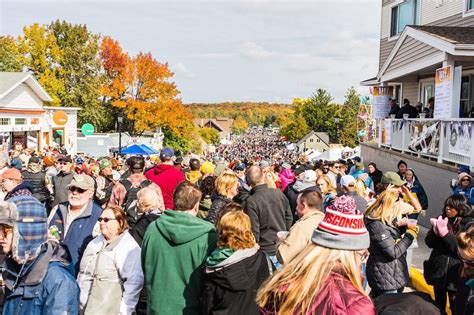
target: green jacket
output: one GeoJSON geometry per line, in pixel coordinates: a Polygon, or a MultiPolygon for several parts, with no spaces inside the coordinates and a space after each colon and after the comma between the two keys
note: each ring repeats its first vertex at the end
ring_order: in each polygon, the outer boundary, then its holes
{"type": "Polygon", "coordinates": [[[148,298],[148,314],[199,314],[200,309],[199,298],[201,287],[201,268],[212,251],[216,248],[217,237],[213,224],[183,212],[166,210],[159,219],[150,224],[145,234],[142,249],[142,262],[148,298]]]}

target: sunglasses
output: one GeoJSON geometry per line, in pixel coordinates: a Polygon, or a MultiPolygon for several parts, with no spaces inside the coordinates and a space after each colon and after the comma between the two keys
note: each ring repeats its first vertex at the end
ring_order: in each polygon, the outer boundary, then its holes
{"type": "Polygon", "coordinates": [[[470,179],[468,178],[464,178],[461,180],[462,182],[466,181],[470,181],[470,179]]]}
{"type": "Polygon", "coordinates": [[[87,189],[83,189],[78,187],[72,186],[67,189],[71,192],[77,192],[81,194],[87,191],[87,189]]]}
{"type": "Polygon", "coordinates": [[[339,169],[342,167],[340,166],[334,166],[334,168],[339,169]]]}
{"type": "Polygon", "coordinates": [[[100,217],[98,218],[98,222],[100,222],[105,221],[103,222],[107,223],[112,220],[117,220],[116,218],[100,217]]]}
{"type": "Polygon", "coordinates": [[[67,165],[70,163],[68,162],[58,162],[58,164],[63,165],[67,165]]]}

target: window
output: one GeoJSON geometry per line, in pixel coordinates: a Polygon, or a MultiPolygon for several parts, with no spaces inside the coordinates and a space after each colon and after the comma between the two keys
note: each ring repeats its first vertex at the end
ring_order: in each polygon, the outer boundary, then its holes
{"type": "Polygon", "coordinates": [[[310,143],[314,142],[313,141],[312,137],[310,140],[310,143]]]}
{"type": "Polygon", "coordinates": [[[467,0],[467,11],[469,11],[474,10],[474,0],[467,0]]]}
{"type": "Polygon", "coordinates": [[[31,118],[31,123],[32,125],[36,125],[40,124],[40,119],[38,118],[31,118]]]}
{"type": "Polygon", "coordinates": [[[15,125],[26,125],[26,120],[27,122],[26,118],[15,118],[15,125]]]}
{"type": "Polygon", "coordinates": [[[419,25],[420,7],[420,0],[405,0],[405,1],[391,8],[391,23],[390,36],[395,36],[402,32],[407,25],[419,25]]]}
{"type": "Polygon", "coordinates": [[[10,125],[10,118],[0,118],[0,125],[10,125]]]}

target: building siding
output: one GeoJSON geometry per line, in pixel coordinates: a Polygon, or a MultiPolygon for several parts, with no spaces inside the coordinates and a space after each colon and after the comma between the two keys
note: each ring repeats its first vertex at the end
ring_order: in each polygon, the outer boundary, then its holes
{"type": "Polygon", "coordinates": [[[421,10],[420,21],[421,25],[431,24],[458,14],[462,14],[465,0],[445,0],[443,1],[421,1],[421,10]]]}
{"type": "Polygon", "coordinates": [[[42,109],[43,102],[41,100],[31,88],[26,84],[21,84],[13,90],[2,99],[0,101],[0,108],[17,109],[42,109]]]}
{"type": "Polygon", "coordinates": [[[407,83],[403,83],[402,90],[402,99],[407,98],[413,106],[417,102],[419,97],[419,93],[418,89],[419,85],[418,82],[405,82],[407,83]]]}
{"type": "MultiPolygon", "coordinates": [[[[474,27],[474,17],[473,15],[462,18],[462,13],[464,2],[460,0],[452,0],[448,1],[443,1],[443,4],[439,7],[435,9],[435,1],[422,1],[421,8],[420,25],[447,26],[474,27]]],[[[397,39],[389,40],[390,22],[390,5],[396,1],[390,0],[392,1],[383,1],[381,21],[381,29],[379,59],[379,69],[382,67],[387,58],[397,41],[397,39]]]]}
{"type": "Polygon", "coordinates": [[[432,57],[434,55],[439,53],[439,50],[421,42],[414,39],[410,37],[407,37],[402,44],[395,57],[387,68],[386,73],[400,68],[413,63],[421,59],[432,57]]]}

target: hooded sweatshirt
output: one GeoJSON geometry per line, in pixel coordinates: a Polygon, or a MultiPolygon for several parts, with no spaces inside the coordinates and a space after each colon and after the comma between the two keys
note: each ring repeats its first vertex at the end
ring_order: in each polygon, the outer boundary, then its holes
{"type": "Polygon", "coordinates": [[[273,266],[266,257],[266,255],[256,246],[252,248],[234,251],[228,248],[220,248],[213,251],[206,261],[206,267],[204,271],[204,285],[201,298],[202,314],[259,314],[259,310],[255,301],[257,290],[273,271],[273,266]]]}
{"type": "Polygon", "coordinates": [[[149,225],[145,234],[142,246],[142,262],[147,293],[149,297],[147,314],[200,314],[199,294],[201,289],[202,277],[200,270],[206,259],[216,246],[217,238],[213,224],[181,211],[164,211],[160,218],[149,225]]]}
{"type": "Polygon", "coordinates": [[[161,188],[166,209],[174,209],[174,206],[172,198],[173,193],[177,185],[184,181],[185,177],[183,173],[175,168],[171,165],[165,164],[158,164],[153,168],[145,172],[146,178],[154,182],[161,188]]]}

